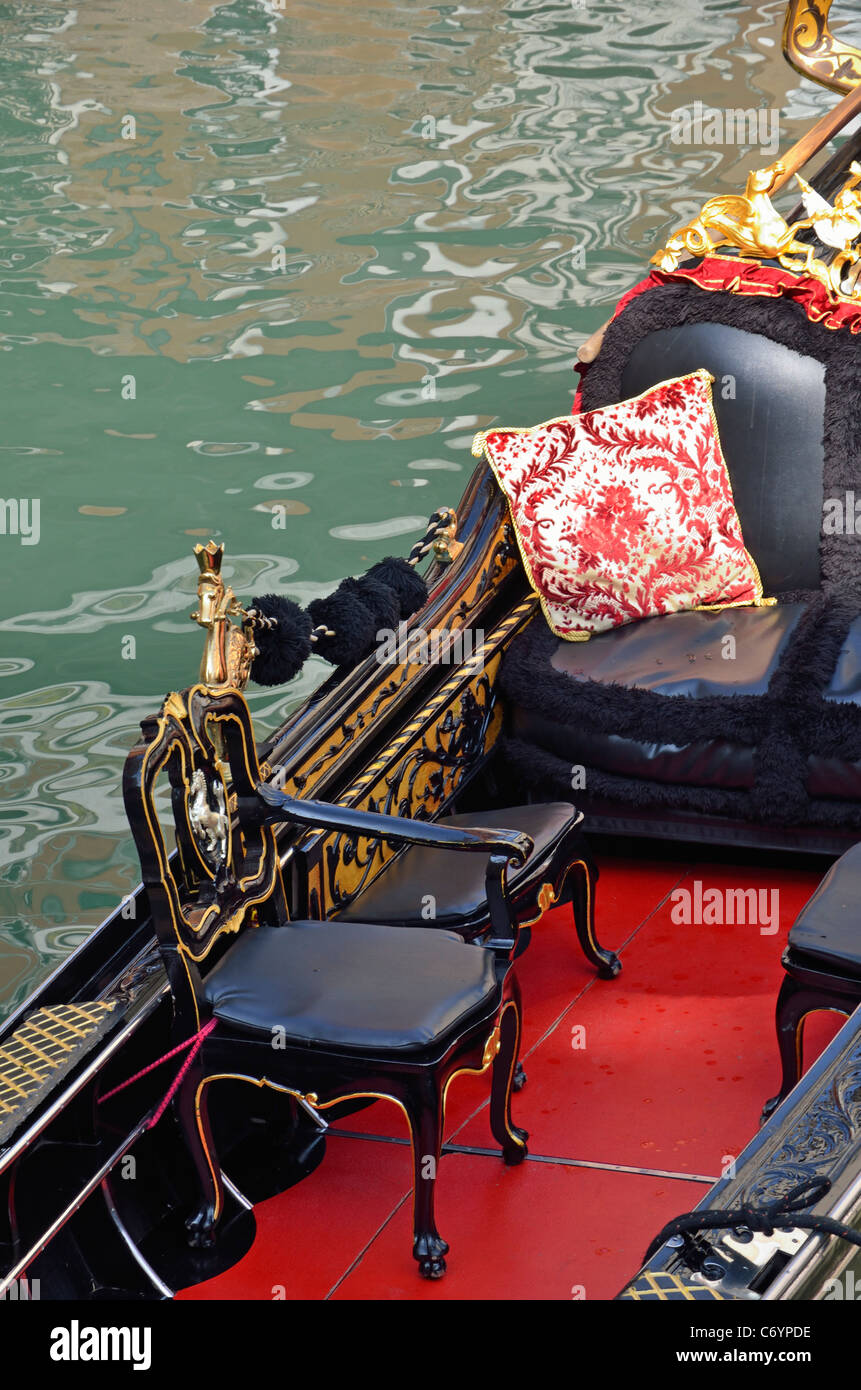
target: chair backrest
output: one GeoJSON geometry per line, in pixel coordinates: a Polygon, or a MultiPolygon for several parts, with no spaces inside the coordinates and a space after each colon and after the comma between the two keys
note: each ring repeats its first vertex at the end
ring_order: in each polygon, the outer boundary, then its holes
{"type": "Polygon", "coordinates": [[[851,421],[857,396],[857,339],[846,329],[834,330],[810,321],[801,307],[787,300],[705,291],[690,284],[653,288],[634,298],[607,330],[601,352],[584,378],[582,406],[588,410],[635,396],[659,382],[705,367],[714,375],[713,396],[719,431],[745,540],[758,565],[767,594],[819,588],[829,569],[828,552],[838,549],[823,537],[823,499],[846,489],[861,469],[843,445],[858,434],[851,421]]]}
{"type": "Polygon", "coordinates": [[[168,696],[158,714],[141,722],[142,737],[127,757],[122,785],[126,810],[139,855],[154,925],[168,970],[177,1007],[197,1017],[197,968],[224,934],[240,931],[254,911],[261,921],[284,920],[286,907],[274,829],[230,822],[239,797],[252,797],[260,777],[250,712],[239,691],[213,692],[202,684],[168,696]],[[172,850],[160,812],[160,790],[168,787],[176,854],[172,850]]]}

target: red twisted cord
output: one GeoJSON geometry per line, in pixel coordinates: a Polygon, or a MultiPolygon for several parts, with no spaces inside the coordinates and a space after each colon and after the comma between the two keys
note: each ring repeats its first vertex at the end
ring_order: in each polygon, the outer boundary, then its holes
{"type": "Polygon", "coordinates": [[[138,1080],[152,1071],[164,1062],[170,1059],[187,1048],[191,1049],[179,1072],[147,1127],[152,1128],[160,1119],[173,1098],[205,1039],[216,1028],[217,1020],[213,1018],[208,1021],[199,1031],[99,1098],[97,1103],[100,1105],[138,1080]]]}

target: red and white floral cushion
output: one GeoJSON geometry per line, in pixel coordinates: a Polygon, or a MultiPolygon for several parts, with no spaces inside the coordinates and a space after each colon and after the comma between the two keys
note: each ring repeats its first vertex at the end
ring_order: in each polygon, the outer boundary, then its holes
{"type": "Polygon", "coordinates": [[[506,495],[525,567],[553,632],[572,641],[649,616],[688,609],[765,603],[757,567],[745,548],[712,406],[710,372],[703,370],[661,383],[638,397],[606,408],[560,418],[525,430],[493,429],[476,435],[472,453],[486,457],[506,495]]]}

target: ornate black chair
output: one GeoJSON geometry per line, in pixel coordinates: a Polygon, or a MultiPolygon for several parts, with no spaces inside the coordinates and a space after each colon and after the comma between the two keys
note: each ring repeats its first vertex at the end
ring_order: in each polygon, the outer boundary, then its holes
{"type": "MultiPolygon", "coordinates": [[[[510,901],[521,929],[533,925],[551,905],[572,901],[576,931],[585,956],[601,978],[612,979],[622,970],[618,955],[600,946],[595,935],[594,906],[598,868],[587,848],[581,828],[583,817],[570,803],[556,802],[445,817],[435,821],[436,826],[457,829],[473,828],[496,832],[513,825],[527,833],[534,847],[522,865],[512,869],[508,881],[510,901]]],[[[465,939],[486,941],[493,928],[482,866],[470,857],[415,844],[394,859],[349,908],[338,913],[341,921],[370,920],[402,927],[427,927],[431,925],[457,932],[465,939]]]]}
{"type": "Polygon", "coordinates": [[[401,1107],[409,1122],[414,1160],[414,1255],[425,1277],[441,1277],[448,1248],[434,1225],[434,1194],[448,1086],[459,1071],[482,1072],[493,1065],[490,1125],[507,1165],[524,1159],[527,1135],[511,1121],[510,1098],[520,1036],[520,995],[511,966],[519,933],[506,886],[507,865],[521,866],[534,848],[528,835],[500,828],[478,830],[401,819],[291,798],[260,781],[250,714],[237,690],[216,693],[200,684],[167,698],[159,715],[142,722],[142,739],[128,756],[124,776],[124,798],[172,991],[176,1042],[199,1041],[176,1098],[178,1118],[199,1179],[200,1204],[186,1225],[192,1245],[211,1245],[223,1205],[222,1179],[208,1118],[208,1087],[215,1079],[240,1079],[290,1095],[316,1117],[347,1099],[387,1098],[401,1107]],[[274,822],[350,833],[443,851],[470,851],[486,858],[485,895],[490,920],[483,948],[441,929],[402,931],[376,921],[289,921],[274,822]],[[158,787],[166,775],[179,854],[172,859],[159,817],[158,787]]]}
{"type": "Polygon", "coordinates": [[[782,960],[786,974],[777,999],[776,1020],[782,1075],[780,1091],[764,1107],[762,1118],[766,1120],[800,1080],[803,1068],[803,1031],[806,1018],[816,1011],[830,1011],[849,1016],[861,1001],[861,937],[857,924],[858,904],[861,899],[861,846],[860,842],[845,853],[833,864],[815,892],[802,909],[790,931],[782,960]]]}

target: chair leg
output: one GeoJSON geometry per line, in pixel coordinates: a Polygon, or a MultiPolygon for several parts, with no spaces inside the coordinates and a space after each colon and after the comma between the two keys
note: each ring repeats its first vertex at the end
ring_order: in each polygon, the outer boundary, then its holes
{"type": "Polygon", "coordinates": [[[520,1004],[519,991],[514,980],[514,994],[504,1008],[500,1024],[500,1048],[493,1063],[492,1086],[490,1108],[490,1124],[493,1135],[501,1147],[504,1162],[510,1166],[518,1165],[526,1158],[528,1151],[526,1143],[529,1136],[527,1131],[514,1125],[511,1116],[511,1092],[514,1088],[520,1040],[520,1004]]]}
{"type": "Polygon", "coordinates": [[[212,1135],[208,1111],[207,1086],[202,1084],[205,1074],[202,1067],[193,1066],[184,1079],[176,1099],[176,1111],[185,1145],[194,1164],[198,1181],[199,1203],[185,1223],[188,1244],[195,1248],[211,1247],[215,1242],[216,1226],[223,1210],[224,1200],[220,1169],[212,1135]]]}
{"type": "Polygon", "coordinates": [[[422,1276],[428,1279],[441,1279],[446,1271],[445,1256],[450,1248],[437,1231],[434,1213],[435,1183],[441,1155],[443,1117],[441,1091],[434,1076],[423,1076],[416,1079],[405,1099],[411,1129],[414,1164],[414,1231],[413,1254],[422,1276]]]}
{"type": "MultiPolygon", "coordinates": [[[[761,1114],[761,1123],[765,1122],[800,1080],[803,1068],[802,1042],[804,1021],[808,1015],[819,1010],[839,1008],[835,1001],[836,996],[803,984],[788,975],[784,978],[778,997],[776,1009],[777,1038],[782,1068],[781,1086],[778,1094],[767,1101],[761,1114]]],[[[850,1013],[851,1007],[839,1011],[850,1013]]]]}
{"type": "Polygon", "coordinates": [[[574,919],[579,941],[587,961],[595,967],[599,978],[611,980],[621,973],[622,963],[616,953],[601,947],[595,934],[594,917],[595,892],[597,873],[592,862],[585,858],[570,867],[573,875],[572,903],[574,919]]]}

